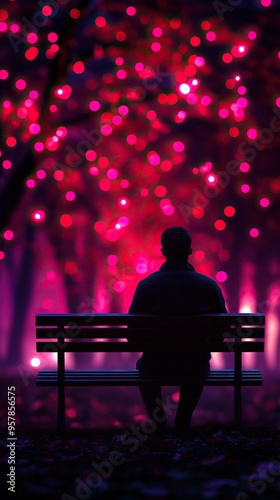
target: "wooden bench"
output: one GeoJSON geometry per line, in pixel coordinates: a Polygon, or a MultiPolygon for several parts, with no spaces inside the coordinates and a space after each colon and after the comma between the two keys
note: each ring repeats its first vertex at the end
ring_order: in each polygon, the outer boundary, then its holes
{"type": "Polygon", "coordinates": [[[234,417],[236,426],[242,425],[242,405],[241,390],[242,386],[262,386],[262,376],[259,369],[242,370],[242,352],[264,352],[265,318],[263,314],[251,313],[192,315],[176,315],[110,314],[80,313],[52,314],[36,314],[36,344],[37,352],[57,352],[57,370],[40,370],[37,375],[36,386],[56,386],[58,391],[58,402],[57,425],[59,430],[65,430],[65,386],[138,386],[140,382],[151,383],[160,380],[162,386],[177,386],[186,382],[201,383],[201,379],[169,376],[160,377],[140,375],[136,369],[100,370],[71,370],[65,369],[65,352],[133,352],[142,353],[144,349],[151,352],[185,352],[192,353],[206,351],[232,353],[234,357],[234,369],[211,370],[209,376],[203,379],[204,386],[234,386],[234,417]],[[204,341],[206,332],[208,341],[204,341]]]}

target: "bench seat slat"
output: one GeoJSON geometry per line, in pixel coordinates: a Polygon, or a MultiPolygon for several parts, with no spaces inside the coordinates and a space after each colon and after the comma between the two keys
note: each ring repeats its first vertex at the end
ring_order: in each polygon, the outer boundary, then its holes
{"type": "MultiPolygon", "coordinates": [[[[86,313],[53,313],[49,314],[36,314],[36,326],[53,326],[71,324],[78,326],[87,326],[96,324],[101,325],[123,325],[128,324],[132,326],[142,327],[157,326],[159,323],[159,318],[152,315],[140,314],[110,313],[94,313],[90,314],[86,313]]],[[[239,325],[252,325],[265,326],[265,315],[257,313],[238,313],[234,314],[228,313],[224,314],[215,314],[193,315],[164,315],[164,325],[167,326],[204,326],[209,324],[209,318],[212,326],[239,325]]]]}
{"type": "MultiPolygon", "coordinates": [[[[93,371],[89,370],[65,370],[65,386],[92,385],[100,385],[104,386],[109,385],[129,385],[133,386],[137,385],[141,382],[152,383],[150,382],[160,381],[161,385],[180,385],[184,382],[200,383],[203,380],[204,385],[234,385],[234,370],[229,369],[227,370],[212,370],[207,378],[189,378],[169,376],[164,376],[160,377],[151,375],[147,377],[140,375],[137,370],[97,370],[93,371]]],[[[57,386],[57,371],[53,370],[42,370],[37,373],[36,385],[41,386],[47,385],[50,386],[57,386]]],[[[250,385],[262,385],[262,378],[260,370],[243,370],[241,382],[243,386],[250,385]]]]}
{"type": "Polygon", "coordinates": [[[162,342],[161,344],[154,342],[99,342],[81,342],[69,341],[64,343],[63,346],[58,342],[54,341],[37,341],[37,352],[56,352],[62,350],[66,352],[134,352],[138,353],[144,350],[147,352],[164,353],[177,353],[179,348],[180,352],[190,353],[206,351],[217,352],[233,352],[236,344],[242,352],[264,352],[264,342],[260,341],[256,342],[215,342],[211,341],[206,343],[198,342],[185,342],[181,341],[175,342],[162,342]]]}
{"type": "Polygon", "coordinates": [[[205,327],[193,327],[191,331],[185,332],[175,326],[171,327],[164,325],[156,327],[148,327],[130,328],[108,327],[104,328],[95,326],[91,328],[87,327],[79,327],[67,328],[59,330],[57,327],[37,327],[35,336],[39,339],[55,339],[60,335],[67,339],[98,339],[102,338],[106,339],[113,338],[119,339],[128,337],[132,340],[141,338],[146,339],[152,338],[155,340],[182,339],[194,339],[205,338],[206,332],[209,337],[214,339],[221,338],[232,338],[233,336],[237,338],[264,338],[264,327],[219,327],[214,327],[212,332],[205,327]]]}

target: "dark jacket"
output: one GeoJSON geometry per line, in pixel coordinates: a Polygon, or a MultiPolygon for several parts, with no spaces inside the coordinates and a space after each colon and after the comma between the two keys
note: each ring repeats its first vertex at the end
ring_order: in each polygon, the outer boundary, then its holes
{"type": "MultiPolygon", "coordinates": [[[[206,276],[196,272],[193,266],[187,262],[174,260],[165,262],[158,271],[143,279],[137,286],[131,305],[129,309],[129,313],[163,314],[196,314],[219,313],[227,313],[223,296],[220,288],[214,280],[206,276]]],[[[186,355],[163,354],[155,356],[153,353],[143,352],[142,359],[143,367],[148,370],[154,368],[159,370],[165,367],[172,371],[176,370],[186,370],[198,364],[202,365],[208,362],[211,358],[210,352],[202,353],[196,355],[194,360],[194,354],[186,355]]]]}

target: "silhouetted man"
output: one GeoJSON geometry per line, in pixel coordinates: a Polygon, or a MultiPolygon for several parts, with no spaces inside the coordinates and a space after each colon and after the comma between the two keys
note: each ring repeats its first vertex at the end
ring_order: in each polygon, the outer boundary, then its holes
{"type": "MultiPolygon", "coordinates": [[[[204,275],[197,273],[194,268],[187,260],[192,253],[191,236],[185,228],[178,226],[174,226],[163,232],[161,236],[162,252],[166,260],[159,270],[139,282],[128,313],[165,314],[192,314],[227,313],[223,296],[220,288],[214,280],[204,275]]],[[[185,354],[159,353],[144,352],[136,365],[138,370],[147,374],[173,374],[186,375],[190,374],[200,376],[207,375],[210,369],[211,352],[206,352],[185,354]]],[[[188,385],[180,386],[180,393],[174,428],[179,432],[188,430],[193,412],[200,398],[204,385],[188,385]]],[[[167,420],[163,407],[160,412],[156,401],[162,401],[161,385],[157,384],[143,384],[139,387],[149,418],[155,422],[158,429],[165,431],[167,420]]]]}

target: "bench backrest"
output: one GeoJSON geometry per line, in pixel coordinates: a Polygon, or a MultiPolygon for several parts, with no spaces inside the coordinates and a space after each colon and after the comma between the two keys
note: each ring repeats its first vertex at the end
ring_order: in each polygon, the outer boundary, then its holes
{"type": "Polygon", "coordinates": [[[56,314],[36,314],[36,341],[37,352],[57,352],[61,354],[65,352],[129,352],[158,351],[160,341],[160,352],[195,352],[204,350],[214,352],[264,352],[265,320],[264,314],[254,313],[219,314],[187,315],[158,315],[111,313],[64,313],[56,314]]]}

